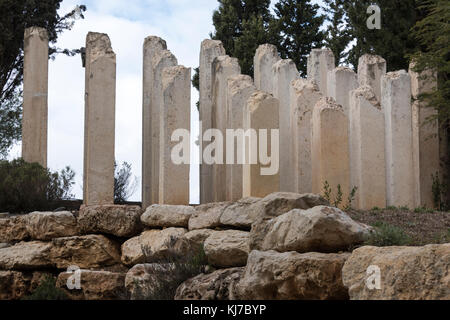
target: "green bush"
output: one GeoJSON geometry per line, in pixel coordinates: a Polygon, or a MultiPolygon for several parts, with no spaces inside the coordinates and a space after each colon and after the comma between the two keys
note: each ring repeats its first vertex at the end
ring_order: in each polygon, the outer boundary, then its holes
{"type": "Polygon", "coordinates": [[[411,239],[401,228],[382,222],[378,222],[373,225],[376,231],[370,235],[366,241],[364,245],[376,246],[380,247],[397,246],[405,246],[411,244],[411,239]]]}
{"type": "Polygon", "coordinates": [[[62,200],[66,200],[72,197],[70,191],[74,183],[73,180],[75,175],[73,171],[68,167],[60,172],[52,172],[36,163],[27,163],[22,159],[10,161],[0,161],[0,211],[4,211],[14,213],[26,213],[32,211],[39,211],[52,210],[52,202],[62,200]]]}
{"type": "Polygon", "coordinates": [[[36,300],[40,301],[51,300],[68,300],[67,294],[62,290],[56,287],[56,280],[49,276],[42,281],[38,287],[34,290],[32,294],[23,298],[23,300],[36,300]]]}

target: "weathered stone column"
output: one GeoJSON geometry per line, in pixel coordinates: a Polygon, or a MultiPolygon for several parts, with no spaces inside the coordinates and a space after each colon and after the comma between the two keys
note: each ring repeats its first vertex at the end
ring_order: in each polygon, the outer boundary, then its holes
{"type": "Polygon", "coordinates": [[[375,207],[382,208],[386,208],[386,167],[385,154],[384,115],[381,110],[381,106],[376,97],[371,87],[365,86],[355,90],[350,93],[350,108],[349,112],[350,116],[350,145],[351,151],[350,155],[351,181],[351,186],[358,188],[355,199],[354,208],[364,210],[370,210],[375,207]]]}
{"type": "Polygon", "coordinates": [[[382,79],[382,107],[385,114],[386,156],[387,203],[388,206],[407,206],[414,209],[416,203],[415,198],[415,178],[413,160],[412,120],[411,101],[411,78],[405,70],[399,71],[386,74],[382,79]]]}
{"type": "MultiPolygon", "coordinates": [[[[201,45],[200,62],[200,70],[199,74],[200,78],[200,105],[199,110],[200,116],[200,120],[202,124],[202,132],[199,133],[203,136],[206,130],[212,129],[212,74],[213,72],[212,67],[214,59],[220,56],[226,55],[225,49],[220,41],[214,40],[204,40],[201,45]]],[[[200,204],[209,203],[214,201],[213,190],[213,166],[206,164],[201,160],[200,171],[200,204]]],[[[201,154],[199,159],[203,159],[203,151],[206,145],[201,138],[202,144],[200,150],[201,154]]]]}
{"type": "Polygon", "coordinates": [[[358,81],[360,86],[369,86],[373,89],[378,101],[381,102],[381,81],[382,77],[386,74],[386,60],[379,56],[375,55],[366,54],[360,57],[358,65],[358,81]]]}
{"type": "MultiPolygon", "coordinates": [[[[213,73],[212,77],[213,81],[213,96],[212,119],[212,128],[220,130],[224,138],[224,150],[226,143],[226,138],[225,140],[227,125],[227,97],[228,79],[232,76],[240,75],[240,69],[238,61],[236,58],[231,58],[228,56],[220,56],[215,59],[213,63],[213,73]]],[[[217,202],[225,201],[227,196],[226,179],[226,151],[223,150],[224,159],[223,160],[223,164],[213,164],[213,181],[214,201],[217,202]]]]}
{"type": "Polygon", "coordinates": [[[316,105],[313,110],[312,125],[312,183],[313,193],[319,194],[323,194],[325,182],[327,182],[332,189],[331,200],[335,201],[339,185],[341,186],[342,196],[342,206],[346,205],[349,194],[350,188],[349,146],[348,125],[349,122],[343,111],[343,107],[337,104],[333,98],[322,98],[316,105]]]}
{"type": "Polygon", "coordinates": [[[190,140],[186,141],[172,141],[172,136],[176,130],[185,129],[188,133],[190,129],[191,77],[191,70],[182,66],[164,68],[162,76],[162,91],[163,95],[160,122],[161,133],[160,152],[160,167],[159,200],[159,204],[176,205],[188,205],[190,200],[189,196],[190,150],[190,140]],[[184,147],[182,156],[188,161],[181,163],[176,163],[172,157],[172,153],[175,147],[181,143],[186,144],[188,151],[184,147]]]}
{"type": "Polygon", "coordinates": [[[254,79],[255,85],[257,89],[263,91],[273,94],[273,70],[272,72],[273,65],[281,59],[278,53],[276,46],[269,44],[263,44],[258,47],[254,59],[254,79]]]}
{"type": "Polygon", "coordinates": [[[85,66],[86,76],[85,111],[85,133],[84,156],[84,205],[114,204],[114,172],[115,150],[115,121],[116,77],[116,56],[112,49],[109,37],[105,34],[91,32],[87,35],[86,44],[86,62],[85,66]]]}
{"type": "MultiPolygon", "coordinates": [[[[256,90],[251,77],[244,75],[239,75],[228,78],[228,124],[227,128],[235,130],[236,135],[233,139],[226,139],[228,145],[234,143],[234,152],[232,164],[227,164],[227,178],[226,182],[227,192],[227,200],[232,201],[239,201],[243,196],[243,167],[245,156],[243,153],[244,149],[239,147],[241,143],[245,143],[244,138],[244,112],[248,100],[256,90]]],[[[231,154],[226,155],[231,159],[231,154]]]]}
{"type": "Polygon", "coordinates": [[[257,91],[248,100],[244,117],[244,130],[252,129],[256,130],[255,135],[249,134],[248,144],[246,144],[246,163],[243,169],[243,197],[264,197],[272,193],[279,191],[279,173],[272,175],[263,175],[261,170],[267,166],[263,165],[260,158],[261,154],[261,138],[263,133],[259,130],[267,130],[267,154],[273,156],[276,151],[272,146],[271,129],[279,129],[279,101],[271,95],[261,91],[257,91]],[[258,160],[251,156],[251,149],[255,150],[258,160]]]}
{"type": "Polygon", "coordinates": [[[328,88],[327,90],[328,82],[327,78],[328,76],[328,72],[335,68],[335,58],[333,53],[330,49],[327,48],[323,49],[313,49],[310,54],[308,58],[307,65],[307,75],[308,79],[316,82],[324,96],[328,95],[328,88]]]}
{"type": "Polygon", "coordinates": [[[415,100],[412,107],[412,115],[413,123],[412,127],[413,133],[413,153],[414,169],[416,181],[416,207],[424,206],[431,208],[435,207],[432,190],[433,182],[432,176],[438,176],[442,182],[442,173],[440,169],[440,152],[439,127],[437,118],[431,122],[431,118],[437,116],[437,110],[428,106],[426,102],[422,102],[418,99],[420,95],[433,92],[437,86],[436,79],[437,75],[431,72],[426,72],[421,76],[416,72],[412,71],[415,65],[411,64],[409,70],[411,81],[412,95],[415,100]]]}
{"type": "Polygon", "coordinates": [[[328,72],[328,97],[334,98],[338,104],[342,106],[345,114],[348,118],[349,114],[350,102],[349,103],[350,92],[358,88],[358,82],[357,75],[352,69],[345,67],[339,67],[332,70],[328,72]]]}
{"type": "Polygon", "coordinates": [[[294,181],[294,192],[302,193],[312,193],[312,170],[311,147],[312,125],[311,120],[314,107],[323,96],[315,82],[304,79],[293,80],[291,87],[291,110],[292,114],[291,121],[291,132],[293,168],[292,174],[294,181]]]}
{"type": "Polygon", "coordinates": [[[159,197],[159,133],[159,110],[162,94],[161,73],[163,67],[177,65],[176,58],[167,53],[167,46],[164,40],[155,36],[150,36],[145,39],[143,49],[143,138],[142,142],[143,146],[142,151],[142,205],[144,209],[152,204],[158,203],[159,197]],[[157,59],[160,63],[157,74],[155,71],[155,64],[157,59]],[[162,56],[166,58],[168,54],[170,56],[166,59],[156,58],[162,56]]]}
{"type": "Polygon", "coordinates": [[[290,102],[290,89],[292,81],[299,78],[299,73],[295,64],[291,59],[282,59],[273,65],[273,96],[278,99],[280,104],[279,108],[280,130],[280,153],[282,156],[280,159],[280,191],[287,192],[294,192],[294,182],[292,156],[291,157],[292,152],[291,148],[292,144],[290,117],[291,117],[290,102]]]}
{"type": "Polygon", "coordinates": [[[23,109],[22,132],[22,157],[26,162],[33,163],[38,163],[44,167],[47,167],[47,145],[48,123],[48,48],[48,35],[45,29],[36,27],[32,27],[25,30],[24,39],[24,66],[23,89],[23,109]]]}

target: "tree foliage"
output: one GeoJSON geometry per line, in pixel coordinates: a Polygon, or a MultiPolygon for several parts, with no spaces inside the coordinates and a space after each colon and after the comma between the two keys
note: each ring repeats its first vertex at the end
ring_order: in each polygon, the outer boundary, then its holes
{"type": "Polygon", "coordinates": [[[21,130],[22,108],[22,91],[17,90],[13,96],[9,100],[5,100],[5,102],[0,108],[0,158],[6,158],[10,149],[21,137],[21,130]]]}
{"type": "Polygon", "coordinates": [[[137,179],[132,176],[132,165],[126,162],[124,162],[120,168],[115,162],[114,192],[114,200],[116,204],[124,203],[133,195],[136,190],[137,184],[137,179]]]}

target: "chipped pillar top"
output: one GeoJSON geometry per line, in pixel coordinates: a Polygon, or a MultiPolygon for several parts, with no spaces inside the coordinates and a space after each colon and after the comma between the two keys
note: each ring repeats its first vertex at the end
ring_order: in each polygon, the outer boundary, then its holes
{"type": "Polygon", "coordinates": [[[298,71],[296,65],[292,59],[282,59],[278,61],[273,65],[273,70],[277,72],[285,68],[295,70],[297,73],[298,71]]]}
{"type": "Polygon", "coordinates": [[[202,49],[206,50],[215,48],[219,48],[224,54],[225,56],[225,50],[223,46],[223,44],[220,40],[216,40],[206,39],[202,41],[201,45],[202,49]]]}
{"type": "Polygon", "coordinates": [[[355,72],[350,68],[342,66],[340,66],[336,68],[335,67],[334,72],[338,73],[336,72],[341,72],[355,74],[355,72]]]}
{"type": "Polygon", "coordinates": [[[166,88],[173,84],[174,80],[177,76],[184,75],[187,70],[189,70],[190,69],[183,66],[179,65],[177,66],[171,67],[163,69],[163,88],[166,88]]]}
{"type": "Polygon", "coordinates": [[[393,80],[397,80],[401,78],[409,77],[409,73],[404,70],[397,70],[399,71],[390,72],[385,74],[384,77],[386,79],[393,80]]]}
{"type": "Polygon", "coordinates": [[[376,64],[386,64],[386,60],[380,56],[376,55],[368,54],[363,54],[359,59],[359,64],[371,65],[376,64]]]}
{"type": "Polygon", "coordinates": [[[218,72],[222,69],[226,67],[231,67],[237,69],[239,74],[240,72],[240,68],[239,63],[237,58],[233,58],[227,55],[223,56],[220,56],[215,58],[213,62],[213,70],[217,70],[215,71],[218,72]]]}
{"type": "Polygon", "coordinates": [[[153,48],[160,50],[165,50],[167,49],[167,45],[166,41],[159,37],[155,36],[149,36],[145,38],[144,43],[144,48],[148,47],[153,48]]]}
{"type": "Polygon", "coordinates": [[[177,59],[171,52],[171,51],[163,49],[163,50],[159,52],[152,56],[152,64],[155,68],[157,66],[164,60],[172,61],[174,65],[177,65],[178,63],[177,59]]]}
{"type": "Polygon", "coordinates": [[[328,97],[322,97],[317,103],[314,109],[321,113],[324,111],[328,110],[332,110],[344,112],[343,107],[336,102],[334,98],[328,97]]]}
{"type": "Polygon", "coordinates": [[[115,59],[116,56],[112,48],[110,39],[108,35],[103,33],[89,32],[86,39],[86,46],[87,54],[86,58],[89,59],[89,62],[92,62],[96,60],[100,57],[107,57],[113,59],[115,59]]]}
{"type": "Polygon", "coordinates": [[[228,92],[233,95],[238,93],[245,89],[250,87],[254,87],[253,81],[251,77],[247,75],[236,75],[238,76],[233,76],[229,78],[228,79],[228,92]]]}
{"type": "Polygon", "coordinates": [[[378,100],[373,89],[369,86],[365,85],[365,86],[360,87],[357,89],[352,91],[352,96],[356,98],[362,97],[363,98],[371,104],[371,105],[379,110],[381,110],[381,105],[378,100]]]}
{"type": "Polygon", "coordinates": [[[320,92],[320,89],[316,82],[312,80],[302,79],[296,79],[292,81],[291,86],[295,92],[295,93],[300,94],[305,90],[314,91],[320,92]]]}
{"type": "Polygon", "coordinates": [[[279,101],[273,97],[273,95],[263,91],[255,91],[251,96],[248,101],[249,109],[250,112],[254,112],[257,109],[259,104],[266,100],[274,100],[279,101]]]}
{"type": "Polygon", "coordinates": [[[268,54],[276,58],[281,59],[281,58],[278,53],[277,47],[275,45],[269,44],[263,44],[258,47],[256,51],[255,58],[259,58],[264,55],[268,54]]]}
{"type": "Polygon", "coordinates": [[[40,37],[42,41],[48,41],[48,33],[46,29],[45,28],[37,27],[33,26],[35,27],[32,27],[25,29],[24,36],[25,40],[32,36],[38,36],[40,37]]]}

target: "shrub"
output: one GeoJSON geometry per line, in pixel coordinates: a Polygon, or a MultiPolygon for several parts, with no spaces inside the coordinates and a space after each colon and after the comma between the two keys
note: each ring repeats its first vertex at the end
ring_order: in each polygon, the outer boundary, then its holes
{"type": "Polygon", "coordinates": [[[364,245],[379,246],[377,247],[398,246],[403,246],[411,244],[411,239],[401,228],[382,222],[378,222],[373,225],[375,228],[375,232],[370,235],[366,241],[364,245]]]}
{"type": "Polygon", "coordinates": [[[67,294],[62,290],[56,287],[56,281],[53,277],[47,276],[40,284],[32,293],[32,294],[23,298],[23,300],[38,300],[42,301],[47,300],[68,300],[67,294]]]}
{"type": "Polygon", "coordinates": [[[74,172],[68,167],[60,172],[52,172],[36,163],[27,163],[21,159],[10,161],[0,161],[0,210],[15,213],[21,213],[33,211],[39,211],[52,210],[52,201],[65,200],[72,198],[70,191],[73,184],[74,172]]]}

